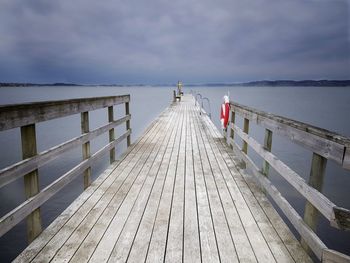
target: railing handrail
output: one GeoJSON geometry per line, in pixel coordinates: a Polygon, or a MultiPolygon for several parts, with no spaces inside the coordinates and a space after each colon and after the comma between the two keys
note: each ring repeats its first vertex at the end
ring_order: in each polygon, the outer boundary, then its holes
{"type": "Polygon", "coordinates": [[[194,97],[195,99],[195,106],[197,106],[197,101],[198,103],[199,108],[200,106],[200,115],[203,112],[209,116],[211,119],[211,109],[210,102],[209,98],[205,97],[203,97],[201,93],[196,93],[194,97]],[[205,111],[203,106],[204,106],[203,102],[205,99],[208,103],[209,109],[209,113],[208,113],[205,111]],[[200,102],[198,102],[198,98],[197,100],[198,95],[200,98],[200,102]]]}
{"type": "MultiPolygon", "coordinates": [[[[230,105],[231,119],[229,143],[250,169],[263,187],[287,217],[302,237],[302,239],[320,260],[325,256],[333,253],[318,237],[314,232],[315,227],[317,223],[317,215],[312,211],[317,210],[325,216],[333,227],[348,230],[350,229],[350,210],[337,206],[321,193],[322,184],[325,173],[327,159],[335,160],[345,169],[349,169],[349,156],[350,138],[338,134],[330,131],[284,117],[262,111],[230,101],[230,105]],[[273,131],[288,138],[292,141],[314,152],[309,184],[307,184],[303,178],[271,153],[272,137],[273,131]],[[304,221],[268,178],[269,165],[271,166],[299,192],[308,202],[305,209],[304,221]],[[248,135],[250,120],[265,127],[265,138],[264,145],[260,145],[255,139],[248,135]],[[261,171],[247,154],[247,144],[263,158],[263,167],[261,171]],[[236,113],[244,118],[244,130],[240,129],[235,123],[235,117],[236,113]],[[234,134],[239,135],[243,141],[242,150],[234,140],[234,134]]],[[[349,257],[340,253],[341,257],[350,260],[349,257]]]]}
{"type": "Polygon", "coordinates": [[[0,218],[0,237],[7,232],[17,224],[27,217],[29,231],[28,231],[28,240],[31,241],[42,231],[40,210],[37,209],[76,177],[84,172],[84,188],[87,188],[91,183],[91,164],[102,157],[106,152],[110,151],[110,163],[112,164],[115,160],[115,146],[126,138],[128,147],[131,145],[130,138],[131,133],[130,122],[131,117],[129,109],[130,95],[123,95],[121,96],[114,96],[74,99],[68,100],[52,101],[7,105],[0,106],[0,131],[20,127],[21,131],[22,149],[23,160],[0,170],[0,188],[21,177],[25,179],[26,198],[27,200],[0,218]],[[77,113],[81,113],[81,128],[82,135],[55,146],[37,154],[35,129],[38,122],[69,116],[77,113]],[[81,145],[83,152],[83,160],[70,170],[43,189],[39,190],[38,179],[38,168],[62,155],[64,153],[81,145]],[[108,123],[92,131],[89,130],[89,111],[95,110],[108,107],[108,123]],[[109,143],[92,155],[90,153],[90,141],[98,136],[109,131],[109,143]],[[114,120],[113,106],[125,103],[125,115],[118,120],[114,120]],[[122,123],[126,123],[126,132],[115,139],[114,128],[122,123]]]}
{"type": "Polygon", "coordinates": [[[208,102],[209,112],[207,113],[210,118],[211,118],[211,109],[210,102],[209,98],[205,97],[203,97],[201,103],[201,108],[204,109],[204,105],[203,101],[207,101],[208,102]]]}
{"type": "Polygon", "coordinates": [[[334,132],[308,124],[288,118],[258,110],[253,108],[230,101],[230,105],[231,109],[259,125],[261,125],[286,137],[302,146],[319,154],[324,157],[335,161],[340,164],[346,169],[350,169],[350,138],[346,137],[334,132]]]}
{"type": "Polygon", "coordinates": [[[82,98],[63,100],[35,102],[18,104],[0,105],[0,131],[11,129],[40,122],[85,112],[120,104],[130,101],[130,95],[122,95],[118,96],[108,96],[102,97],[82,98]]]}

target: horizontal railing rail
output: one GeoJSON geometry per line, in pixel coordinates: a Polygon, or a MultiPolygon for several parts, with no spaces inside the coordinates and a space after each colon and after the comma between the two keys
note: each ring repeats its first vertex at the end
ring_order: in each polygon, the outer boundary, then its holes
{"type": "Polygon", "coordinates": [[[131,133],[130,124],[131,116],[129,110],[130,95],[117,96],[77,99],[58,101],[53,101],[0,106],[0,131],[21,127],[22,152],[23,160],[0,170],[0,187],[3,187],[15,180],[24,177],[26,197],[25,201],[14,209],[0,218],[0,237],[24,219],[27,218],[27,224],[28,240],[31,241],[42,232],[41,221],[40,206],[44,203],[79,175],[84,174],[84,188],[86,189],[91,183],[91,165],[108,152],[110,153],[110,163],[112,164],[115,160],[115,149],[116,145],[126,139],[128,148],[131,144],[130,139],[131,133]],[[81,114],[81,127],[82,135],[55,146],[37,154],[36,145],[36,135],[35,133],[36,123],[53,119],[60,118],[79,113],[81,114]],[[77,165],[40,191],[38,183],[38,168],[61,156],[65,153],[79,146],[82,146],[83,156],[83,160],[77,165]],[[92,131],[89,130],[89,111],[97,110],[103,108],[108,108],[108,123],[92,131]],[[109,131],[109,143],[100,149],[95,154],[90,155],[90,141],[109,131]],[[113,106],[125,103],[125,115],[119,119],[115,120],[113,106]],[[115,139],[114,128],[124,123],[126,124],[126,132],[115,139]]]}
{"type": "Polygon", "coordinates": [[[322,214],[329,221],[331,226],[344,230],[350,230],[350,210],[338,206],[322,194],[322,186],[325,173],[327,160],[332,160],[338,163],[345,169],[350,169],[350,153],[349,149],[350,145],[350,139],[330,131],[280,116],[254,109],[234,102],[230,102],[231,119],[230,129],[231,131],[228,140],[233,149],[242,159],[242,169],[248,166],[255,176],[260,184],[271,197],[290,221],[301,236],[303,245],[306,250],[311,249],[320,260],[323,260],[331,255],[335,254],[341,258],[349,260],[347,256],[329,249],[326,246],[315,233],[316,229],[318,212],[322,214]],[[309,181],[308,183],[296,172],[279,159],[271,152],[272,144],[272,137],[273,133],[281,135],[309,150],[313,151],[313,156],[309,181]],[[307,201],[303,219],[272,183],[268,178],[269,168],[271,165],[278,173],[304,197],[307,201]],[[262,145],[249,135],[249,127],[250,121],[265,128],[265,134],[264,145],[262,145]],[[248,155],[248,145],[264,160],[260,170],[248,155]],[[242,117],[244,121],[244,125],[243,130],[235,124],[236,114],[242,117]],[[235,133],[242,139],[243,143],[241,148],[234,139],[235,133]]]}

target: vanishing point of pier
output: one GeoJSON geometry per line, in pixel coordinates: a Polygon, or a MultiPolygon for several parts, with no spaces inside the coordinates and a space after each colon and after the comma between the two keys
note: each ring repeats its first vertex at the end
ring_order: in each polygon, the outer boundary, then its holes
{"type": "MultiPolygon", "coordinates": [[[[248,134],[250,121],[266,118],[263,114],[238,105],[232,107],[228,143],[191,95],[184,95],[164,110],[135,143],[130,143],[130,96],[108,97],[60,102],[47,102],[35,107],[31,104],[23,105],[23,109],[3,108],[2,114],[6,116],[6,121],[0,118],[2,130],[21,126],[24,161],[0,171],[0,185],[3,186],[21,176],[25,176],[27,201],[0,219],[0,235],[4,234],[21,220],[27,218],[30,245],[16,258],[15,262],[192,262],[312,262],[306,250],[312,250],[318,259],[325,262],[349,262],[349,257],[327,248],[312,230],[313,215],[304,220],[301,218],[265,176],[270,165],[283,174],[287,179],[310,203],[310,209],[316,209],[329,219],[332,225],[345,230],[349,227],[349,211],[334,204],[313,187],[296,176],[271,154],[272,127],[267,131],[265,145],[260,147],[248,134]],[[35,139],[34,123],[81,112],[82,135],[41,153],[37,153],[33,146],[35,139]],[[86,190],[45,230],[41,230],[40,205],[83,172],[86,190]],[[38,175],[36,169],[67,150],[77,146],[82,147],[84,161],[44,189],[39,189],[35,182],[38,175]],[[89,130],[88,111],[108,106],[109,123],[93,131],[89,130]],[[92,183],[90,164],[105,153],[110,153],[111,165],[92,183]],[[261,153],[265,160],[263,170],[257,169],[250,175],[245,168],[254,166],[247,155],[247,145],[261,153]],[[300,244],[267,198],[267,193],[278,204],[304,240],[300,244]],[[110,143],[94,154],[90,154],[89,140],[105,132],[109,132],[110,143]],[[129,147],[117,161],[113,148],[125,138],[129,147]],[[125,103],[125,116],[117,121],[113,117],[113,105],[125,103]],[[244,113],[245,121],[243,131],[234,124],[234,114],[244,113]],[[126,132],[118,138],[114,137],[114,126],[126,124],[126,132]],[[239,134],[243,139],[243,148],[239,150],[232,138],[239,134]],[[254,176],[260,176],[258,187],[254,176]]],[[[327,138],[333,142],[328,148],[327,157],[335,159],[339,149],[333,145],[346,145],[345,138],[327,138]]],[[[321,146],[314,145],[314,151],[323,160],[321,146]]],[[[349,165],[345,155],[339,159],[343,166],[349,165]]],[[[270,115],[270,120],[279,121],[270,115]]],[[[319,168],[314,161],[314,170],[319,168]]],[[[307,137],[303,137],[307,148],[307,137]]],[[[299,122],[292,125],[296,129],[299,122]]],[[[287,133],[291,130],[279,130],[287,133]]]]}

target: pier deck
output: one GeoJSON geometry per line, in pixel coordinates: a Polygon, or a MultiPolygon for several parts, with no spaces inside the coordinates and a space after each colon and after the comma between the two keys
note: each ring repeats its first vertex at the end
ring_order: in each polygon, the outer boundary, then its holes
{"type": "Polygon", "coordinates": [[[16,258],[15,262],[88,262],[164,262],[312,262],[264,194],[246,174],[238,168],[234,154],[210,120],[206,115],[200,115],[192,97],[185,95],[181,101],[170,106],[155,120],[138,141],[131,146],[121,159],[113,164],[38,237],[16,258]]]}

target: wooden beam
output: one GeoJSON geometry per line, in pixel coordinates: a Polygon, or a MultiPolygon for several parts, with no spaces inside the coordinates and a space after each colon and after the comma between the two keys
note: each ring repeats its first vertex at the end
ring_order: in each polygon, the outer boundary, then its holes
{"type": "MultiPolygon", "coordinates": [[[[313,153],[311,168],[310,173],[309,180],[308,184],[320,192],[322,192],[323,183],[326,170],[327,159],[321,156],[316,153],[313,153]]],[[[317,209],[309,202],[307,201],[305,205],[304,218],[304,220],[309,227],[316,233],[316,229],[318,220],[319,213],[317,209]]],[[[301,243],[305,250],[307,251],[310,249],[305,241],[306,240],[301,239],[301,243]]]]}
{"type": "MultiPolygon", "coordinates": [[[[82,134],[89,133],[89,113],[87,112],[82,112],[81,115],[81,130],[82,134]]],[[[84,172],[84,189],[85,189],[89,187],[91,183],[91,167],[88,167],[84,172]]],[[[88,141],[82,145],[82,148],[83,160],[90,158],[90,142],[88,141]]]]}
{"type": "MultiPolygon", "coordinates": [[[[21,127],[22,154],[23,159],[29,158],[36,155],[37,153],[36,137],[35,124],[25,126],[21,127]]],[[[27,234],[28,242],[31,243],[42,231],[40,208],[38,208],[32,211],[27,217],[27,234]]],[[[33,171],[25,175],[24,178],[25,195],[27,200],[32,197],[39,193],[39,185],[38,170],[33,170],[33,171]]]]}
{"type": "Polygon", "coordinates": [[[344,215],[348,216],[348,221],[350,218],[350,210],[344,209],[347,213],[342,213],[342,219],[336,218],[337,214],[334,213],[334,208],[337,206],[321,193],[312,187],[307,184],[304,179],[270,152],[266,151],[260,144],[248,135],[243,132],[240,128],[235,125],[232,125],[237,135],[238,135],[243,139],[264,159],[286,180],[303,196],[325,216],[329,220],[331,225],[343,229],[348,229],[347,226],[349,224],[343,225],[338,225],[343,222],[347,222],[344,217],[344,215]]]}
{"type": "Polygon", "coordinates": [[[349,165],[345,166],[343,164],[344,153],[346,145],[350,145],[350,138],[345,137],[333,132],[294,120],[258,110],[233,102],[231,102],[231,106],[235,112],[241,116],[278,134],[286,137],[305,148],[310,150],[328,159],[331,159],[342,165],[345,169],[350,169],[350,159],[349,161],[349,165]]]}
{"type": "Polygon", "coordinates": [[[54,195],[75,178],[87,169],[94,162],[109,151],[112,148],[130,135],[131,130],[129,130],[112,142],[105,146],[95,153],[89,158],[83,161],[66,173],[47,186],[34,196],[28,199],[20,205],[5,215],[0,219],[0,237],[2,236],[12,228],[20,222],[28,215],[33,211],[39,207],[54,195]]]}
{"type": "MultiPolygon", "coordinates": [[[[231,120],[230,122],[234,124],[235,124],[235,113],[232,109],[231,112],[231,120]]],[[[234,139],[234,131],[232,127],[230,125],[230,137],[233,141],[234,139]]],[[[232,145],[231,146],[232,148],[232,145]]]]}
{"type": "Polygon", "coordinates": [[[32,103],[18,104],[0,106],[0,131],[23,126],[35,123],[63,117],[88,111],[94,110],[124,103],[130,101],[130,95],[124,95],[120,96],[101,97],[93,98],[86,98],[57,101],[49,101],[32,103]]]}
{"type": "MultiPolygon", "coordinates": [[[[128,115],[130,114],[129,103],[130,102],[125,102],[125,114],[128,115]]],[[[128,148],[131,144],[131,139],[130,134],[127,138],[127,146],[128,148]]],[[[130,128],[130,120],[127,120],[126,123],[126,130],[129,130],[130,128]]]]}
{"type": "MultiPolygon", "coordinates": [[[[245,118],[244,119],[244,123],[243,132],[247,134],[249,133],[249,119],[245,118]]],[[[247,154],[248,146],[247,142],[242,138],[243,140],[242,151],[246,154],[247,154]]]]}
{"type": "MultiPolygon", "coordinates": [[[[241,157],[253,173],[254,177],[264,189],[271,197],[277,205],[282,211],[298,232],[306,241],[312,250],[319,259],[321,259],[323,254],[324,249],[327,249],[326,245],[320,239],[308,226],[303,220],[298,213],[281,194],[276,187],[272,184],[270,180],[262,174],[252,160],[248,156],[244,154],[239,150],[239,146],[234,142],[234,150],[237,156],[241,157]]],[[[240,172],[244,174],[243,170],[240,172]]]]}
{"type": "Polygon", "coordinates": [[[337,251],[335,251],[331,249],[325,249],[324,251],[323,249],[322,263],[350,263],[350,256],[344,254],[337,251]]]}
{"type": "MultiPolygon", "coordinates": [[[[265,129],[264,147],[267,151],[271,152],[272,146],[272,131],[268,130],[270,129],[265,129]]],[[[269,172],[269,167],[270,167],[269,163],[265,160],[263,162],[262,174],[265,174],[263,175],[268,176],[269,172]]]]}
{"type": "Polygon", "coordinates": [[[119,125],[125,122],[132,117],[129,115],[114,121],[106,125],[100,127],[88,133],[72,139],[68,141],[53,147],[38,154],[32,157],[26,159],[0,170],[0,188],[30,172],[55,159],[65,152],[66,152],[87,142],[110,130],[110,129],[119,125]]]}
{"type": "MultiPolygon", "coordinates": [[[[109,106],[108,109],[108,120],[111,124],[114,120],[114,117],[113,106],[109,106]]],[[[110,164],[112,164],[115,160],[115,148],[112,148],[110,151],[110,164]]],[[[109,142],[112,142],[115,138],[114,128],[113,130],[113,128],[109,130],[109,142]]]]}

